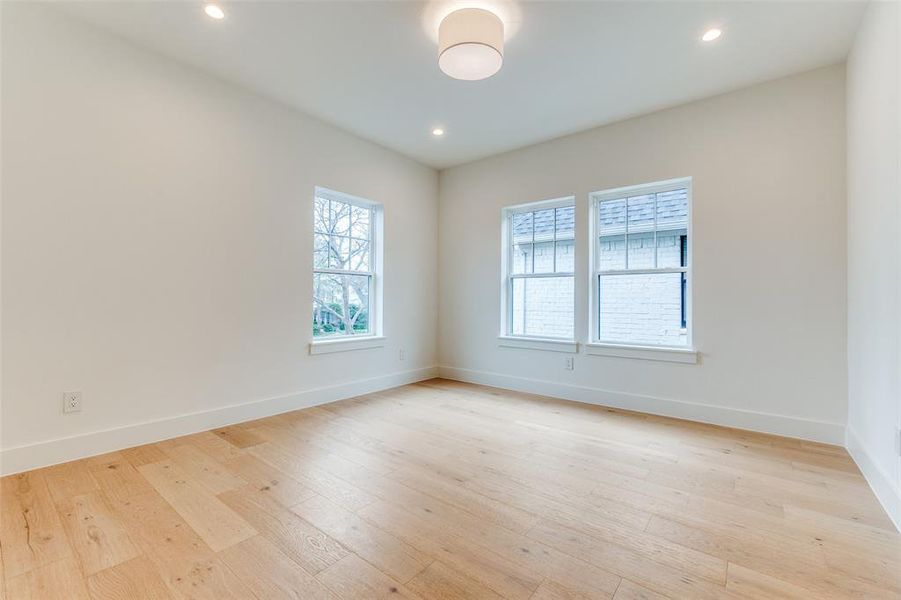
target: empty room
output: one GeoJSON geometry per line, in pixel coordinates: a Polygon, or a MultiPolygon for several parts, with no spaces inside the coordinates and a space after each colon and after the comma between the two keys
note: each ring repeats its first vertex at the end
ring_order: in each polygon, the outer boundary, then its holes
{"type": "Polygon", "coordinates": [[[0,1],[0,600],[274,600],[901,599],[901,1],[163,0],[0,1]]]}

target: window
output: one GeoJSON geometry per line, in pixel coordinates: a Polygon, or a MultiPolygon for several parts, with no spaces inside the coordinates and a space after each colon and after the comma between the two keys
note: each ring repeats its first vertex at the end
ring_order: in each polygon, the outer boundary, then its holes
{"type": "Polygon", "coordinates": [[[681,179],[592,194],[593,256],[592,282],[592,337],[595,342],[627,345],[684,348],[690,346],[690,219],[691,179],[681,179]]]}
{"type": "Polygon", "coordinates": [[[377,311],[380,285],[380,239],[378,235],[381,215],[380,207],[368,201],[316,187],[314,202],[314,233],[313,308],[312,323],[314,339],[337,338],[353,336],[373,336],[379,333],[379,316],[377,311]]]}
{"type": "Polygon", "coordinates": [[[502,335],[520,337],[574,339],[574,225],[575,215],[574,198],[543,202],[504,209],[504,279],[503,300],[504,326],[502,335]]]}

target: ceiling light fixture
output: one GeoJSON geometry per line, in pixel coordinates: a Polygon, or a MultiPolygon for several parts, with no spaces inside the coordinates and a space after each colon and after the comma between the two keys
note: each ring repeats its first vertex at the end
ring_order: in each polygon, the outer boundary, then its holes
{"type": "Polygon", "coordinates": [[[487,10],[476,8],[465,8],[450,13],[439,24],[439,54],[438,63],[441,70],[450,77],[462,80],[480,80],[490,77],[501,68],[503,60],[504,24],[497,15],[487,10]]]}
{"type": "Polygon", "coordinates": [[[223,10],[218,6],[214,4],[207,4],[204,8],[204,12],[210,17],[214,19],[220,20],[224,18],[225,14],[223,10]]]}
{"type": "Polygon", "coordinates": [[[719,38],[722,34],[722,30],[717,28],[713,28],[706,31],[703,35],[701,39],[705,42],[710,42],[715,40],[719,38]]]}
{"type": "Polygon", "coordinates": [[[444,129],[440,128],[434,128],[432,131],[432,135],[438,137],[439,137],[443,136],[445,132],[444,129]]]}

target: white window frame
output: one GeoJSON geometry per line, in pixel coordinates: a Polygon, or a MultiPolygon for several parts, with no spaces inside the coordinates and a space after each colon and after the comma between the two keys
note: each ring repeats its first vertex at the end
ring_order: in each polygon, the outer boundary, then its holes
{"type": "MultiPolygon", "coordinates": [[[[566,207],[577,209],[575,195],[553,199],[509,206],[502,209],[502,233],[500,297],[500,322],[499,345],[503,347],[553,351],[574,353],[578,351],[578,344],[575,339],[576,329],[576,283],[575,266],[573,272],[563,273],[513,274],[512,263],[512,228],[513,216],[517,214],[566,207]],[[513,280],[519,278],[546,278],[548,277],[572,277],[574,286],[573,299],[573,338],[566,338],[543,336],[530,336],[513,334],[512,321],[512,290],[513,280]]],[[[574,220],[574,235],[573,252],[578,246],[578,223],[574,220]]]]}
{"type": "MultiPolygon", "coordinates": [[[[676,179],[604,190],[589,194],[589,231],[590,239],[589,284],[589,343],[585,345],[587,354],[691,363],[697,362],[697,352],[694,348],[692,337],[693,322],[692,313],[692,267],[693,255],[692,212],[693,208],[692,177],[685,177],[676,179]],[[629,269],[627,260],[624,269],[603,270],[599,268],[600,248],[598,217],[600,202],[634,196],[678,190],[687,189],[687,258],[685,267],[629,269]],[[685,273],[685,295],[686,346],[631,344],[617,340],[606,340],[600,337],[599,324],[599,301],[598,280],[603,275],[685,273]]],[[[625,239],[628,246],[628,211],[625,239]]],[[[656,213],[655,209],[655,241],[656,237],[656,213]]]]}
{"type": "MultiPolygon", "coordinates": [[[[309,348],[310,354],[321,354],[375,348],[384,346],[383,312],[382,308],[383,286],[383,205],[377,202],[326,188],[317,186],[312,197],[313,204],[319,198],[345,203],[370,210],[370,271],[356,271],[344,269],[318,268],[313,263],[312,276],[313,283],[317,273],[356,275],[364,275],[370,277],[369,294],[369,333],[360,335],[346,334],[338,336],[314,337],[311,323],[310,330],[311,339],[309,348]]],[[[315,306],[311,292],[311,314],[315,306]]],[[[315,234],[315,224],[310,233],[315,234]]],[[[313,235],[313,244],[315,244],[315,235],[313,235]]]]}

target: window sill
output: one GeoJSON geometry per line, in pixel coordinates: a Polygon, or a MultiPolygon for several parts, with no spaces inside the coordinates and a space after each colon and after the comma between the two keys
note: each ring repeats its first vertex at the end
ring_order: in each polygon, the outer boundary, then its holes
{"type": "Polygon", "coordinates": [[[511,348],[539,350],[569,353],[578,353],[578,342],[565,340],[508,336],[498,336],[499,346],[511,348]]]}
{"type": "Polygon", "coordinates": [[[598,343],[585,344],[587,354],[598,356],[607,356],[692,364],[698,364],[698,354],[695,349],[687,348],[680,348],[645,346],[638,346],[598,343]]]}
{"type": "Polygon", "coordinates": [[[386,338],[383,336],[346,336],[348,337],[316,340],[309,344],[309,351],[311,355],[350,351],[384,347],[386,338]]]}

